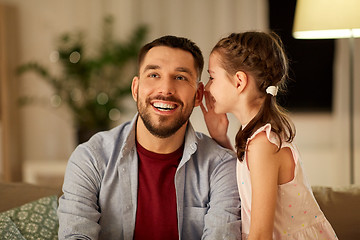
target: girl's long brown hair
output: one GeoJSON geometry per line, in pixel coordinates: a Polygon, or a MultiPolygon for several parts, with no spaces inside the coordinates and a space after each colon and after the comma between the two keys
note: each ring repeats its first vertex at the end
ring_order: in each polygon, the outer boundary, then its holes
{"type": "Polygon", "coordinates": [[[238,159],[242,161],[245,151],[247,139],[259,128],[265,124],[270,123],[272,127],[272,131],[277,135],[280,142],[278,150],[280,150],[283,140],[287,142],[291,142],[295,136],[295,128],[292,122],[287,115],[286,110],[276,103],[276,97],[266,93],[266,88],[270,86],[278,86],[280,91],[284,90],[286,81],[288,77],[288,61],[280,38],[275,33],[253,32],[246,32],[242,33],[233,33],[218,42],[212,51],[218,53],[220,57],[222,66],[231,77],[238,71],[242,71],[253,76],[259,91],[265,95],[265,99],[257,115],[248,123],[244,129],[240,128],[236,136],[236,148],[238,159]]]}

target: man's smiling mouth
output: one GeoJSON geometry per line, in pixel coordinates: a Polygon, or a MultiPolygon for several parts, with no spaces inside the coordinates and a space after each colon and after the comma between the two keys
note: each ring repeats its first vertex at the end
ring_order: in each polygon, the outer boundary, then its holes
{"type": "Polygon", "coordinates": [[[175,110],[173,109],[177,108],[177,105],[175,104],[165,103],[161,102],[155,102],[151,105],[160,111],[168,111],[175,110]]]}

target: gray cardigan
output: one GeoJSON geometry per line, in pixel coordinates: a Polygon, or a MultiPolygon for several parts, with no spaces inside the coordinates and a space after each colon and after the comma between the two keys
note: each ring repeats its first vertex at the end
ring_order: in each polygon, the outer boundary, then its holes
{"type": "MultiPolygon", "coordinates": [[[[70,157],[66,170],[63,188],[63,194],[59,200],[58,216],[60,225],[59,230],[59,239],[117,239],[132,240],[135,226],[137,202],[138,162],[135,140],[136,115],[132,121],[123,124],[109,131],[97,133],[87,142],[78,146],[70,157]]],[[[186,131],[184,153],[175,175],[179,238],[184,240],[199,239],[241,239],[240,202],[236,180],[236,158],[232,152],[219,146],[210,138],[203,134],[195,132],[190,123],[189,123],[186,131]]]]}

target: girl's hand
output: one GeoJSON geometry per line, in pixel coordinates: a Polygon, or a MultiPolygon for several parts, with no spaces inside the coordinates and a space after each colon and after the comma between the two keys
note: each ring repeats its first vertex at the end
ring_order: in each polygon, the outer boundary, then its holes
{"type": "Polygon", "coordinates": [[[226,148],[233,150],[233,148],[229,139],[227,135],[227,133],[229,122],[226,114],[218,114],[214,112],[214,100],[212,96],[209,91],[204,91],[205,101],[206,105],[206,109],[202,101],[200,104],[201,109],[204,116],[204,119],[208,130],[210,135],[217,143],[226,148]]]}

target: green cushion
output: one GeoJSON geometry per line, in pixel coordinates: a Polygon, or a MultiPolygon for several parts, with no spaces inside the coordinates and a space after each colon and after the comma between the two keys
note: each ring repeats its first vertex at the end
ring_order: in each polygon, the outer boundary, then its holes
{"type": "Polygon", "coordinates": [[[58,239],[58,220],[56,212],[57,208],[57,196],[49,196],[37,200],[12,209],[2,213],[0,213],[0,239],[25,239],[29,240],[34,239],[41,240],[58,239]]]}
{"type": "Polygon", "coordinates": [[[20,240],[26,240],[21,234],[16,225],[9,217],[4,215],[0,215],[0,239],[7,240],[11,240],[15,239],[20,240]]]}

